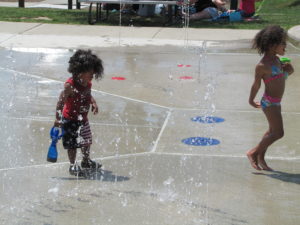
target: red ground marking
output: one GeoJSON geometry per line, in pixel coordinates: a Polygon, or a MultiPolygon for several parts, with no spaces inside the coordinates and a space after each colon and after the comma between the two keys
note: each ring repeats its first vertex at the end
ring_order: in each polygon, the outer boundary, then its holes
{"type": "Polygon", "coordinates": [[[193,77],[191,76],[181,76],[180,79],[185,80],[193,79],[193,77]]]}
{"type": "Polygon", "coordinates": [[[178,63],[177,67],[191,67],[191,65],[187,64],[189,65],[179,64],[178,63]]]}
{"type": "Polygon", "coordinates": [[[123,77],[112,77],[113,80],[125,80],[127,78],[123,77]]]}

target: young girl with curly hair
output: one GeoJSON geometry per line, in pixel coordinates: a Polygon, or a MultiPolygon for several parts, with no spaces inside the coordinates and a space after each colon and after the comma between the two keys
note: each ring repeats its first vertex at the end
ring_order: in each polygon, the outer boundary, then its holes
{"type": "Polygon", "coordinates": [[[68,152],[68,156],[70,163],[69,173],[72,175],[81,175],[82,173],[80,166],[75,163],[76,159],[77,148],[81,148],[83,158],[81,164],[81,168],[91,168],[95,169],[101,167],[101,165],[90,159],[90,147],[92,143],[92,135],[88,119],[88,114],[91,105],[91,110],[94,114],[98,114],[98,107],[96,102],[91,93],[92,82],[93,78],[97,79],[102,78],[103,70],[102,61],[94,54],[89,50],[77,50],[74,55],[70,58],[68,71],[72,74],[72,77],[68,78],[64,85],[64,88],[59,97],[56,108],[56,119],[53,126],[61,126],[65,132],[63,138],[63,146],[68,152]]]}
{"type": "Polygon", "coordinates": [[[276,55],[284,56],[286,48],[287,33],[279,25],[272,25],[266,27],[257,33],[253,41],[253,48],[258,50],[258,53],[264,56],[262,58],[256,66],[254,82],[251,88],[249,99],[249,104],[256,108],[262,108],[263,111],[268,121],[269,127],[268,129],[257,146],[247,152],[247,156],[250,162],[251,166],[257,170],[272,170],[267,164],[265,160],[265,155],[269,146],[277,140],[283,137],[284,133],[281,111],[281,105],[280,103],[284,93],[285,87],[285,82],[288,76],[294,72],[293,66],[289,63],[284,64],[280,62],[280,58],[276,55]],[[263,81],[265,85],[265,90],[260,102],[260,104],[254,101],[255,98],[261,85],[261,81],[263,81]]]}

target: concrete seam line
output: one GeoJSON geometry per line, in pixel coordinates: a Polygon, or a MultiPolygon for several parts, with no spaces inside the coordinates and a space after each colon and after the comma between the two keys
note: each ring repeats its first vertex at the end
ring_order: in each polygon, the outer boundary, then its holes
{"type": "Polygon", "coordinates": [[[170,117],[171,113],[171,111],[166,112],[168,113],[168,114],[161,129],[159,134],[157,138],[151,151],[150,151],[151,153],[155,152],[159,141],[160,141],[160,139],[165,129],[170,117]]]}
{"type": "MultiPolygon", "coordinates": [[[[1,167],[0,172],[5,171],[17,170],[24,169],[36,168],[43,167],[53,167],[61,165],[69,164],[71,162],[66,161],[64,162],[58,162],[51,164],[49,163],[45,164],[31,165],[19,167],[2,168],[1,167]]],[[[111,156],[96,158],[94,159],[97,160],[106,160],[120,158],[126,158],[134,156],[136,157],[137,156],[150,154],[147,152],[140,152],[142,153],[128,154],[121,155],[115,156],[116,155],[111,156]]]]}
{"type": "Polygon", "coordinates": [[[152,37],[151,39],[155,39],[155,38],[162,30],[162,28],[160,28],[152,37]]]}
{"type": "Polygon", "coordinates": [[[41,23],[39,24],[38,24],[30,28],[28,28],[28,29],[21,32],[18,34],[24,34],[29,31],[36,29],[38,27],[44,25],[41,23]]]}
{"type": "MultiPolygon", "coordinates": [[[[119,158],[123,158],[138,157],[146,155],[155,155],[176,156],[184,156],[203,157],[228,158],[247,158],[246,156],[236,155],[212,155],[196,154],[176,153],[148,152],[143,152],[139,153],[129,154],[108,156],[104,157],[94,158],[96,160],[107,160],[119,158]]],[[[5,171],[14,170],[25,169],[43,167],[52,167],[60,165],[68,164],[70,163],[66,161],[66,162],[55,163],[51,164],[46,164],[32,165],[20,167],[6,168],[4,168],[0,169],[0,172],[5,171]]],[[[293,157],[295,158],[289,157],[285,157],[287,158],[282,157],[278,157],[274,156],[276,157],[268,157],[266,158],[271,160],[292,161],[296,161],[300,160],[300,157],[293,157]]]]}
{"type": "MultiPolygon", "coordinates": [[[[156,106],[162,108],[171,110],[170,109],[170,107],[164,106],[157,104],[140,100],[123,96],[106,92],[98,90],[93,89],[91,90],[95,92],[102,93],[104,95],[108,95],[112,96],[117,97],[128,100],[145,104],[150,104],[148,105],[156,106]]],[[[63,83],[65,82],[53,79],[47,78],[37,75],[27,73],[14,70],[7,68],[0,67],[0,69],[5,70],[11,72],[17,73],[21,75],[36,78],[41,79],[58,82],[59,83],[63,83]]]]}
{"type": "MultiPolygon", "coordinates": [[[[93,122],[89,122],[90,125],[101,126],[121,127],[129,127],[146,128],[152,128],[157,129],[162,128],[158,126],[142,125],[130,124],[126,124],[108,123],[93,122]]],[[[0,116],[0,118],[11,119],[15,120],[36,121],[43,122],[52,123],[53,121],[52,117],[15,117],[4,116],[0,116]]]]}
{"type": "Polygon", "coordinates": [[[16,34],[11,36],[4,40],[0,42],[0,44],[5,43],[5,42],[18,36],[19,35],[21,35],[28,31],[29,31],[38,27],[42,25],[43,24],[39,24],[26,30],[20,32],[16,34]]]}

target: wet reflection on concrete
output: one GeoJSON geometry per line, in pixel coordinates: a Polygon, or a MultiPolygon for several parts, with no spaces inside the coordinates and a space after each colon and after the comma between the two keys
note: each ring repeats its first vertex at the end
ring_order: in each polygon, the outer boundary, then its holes
{"type": "Polygon", "coordinates": [[[102,80],[93,82],[93,94],[100,108],[99,116],[89,115],[94,140],[90,155],[104,165],[103,174],[95,174],[88,178],[77,178],[68,174],[68,160],[62,145],[58,144],[59,153],[58,162],[54,164],[46,163],[46,154],[50,142],[49,131],[54,122],[55,106],[64,82],[68,77],[67,63],[74,50],[52,49],[0,49],[0,128],[1,163],[0,168],[0,200],[1,224],[152,224],[196,224],[249,224],[296,225],[300,219],[297,205],[300,200],[299,181],[299,134],[300,108],[298,102],[300,95],[298,88],[300,81],[298,74],[300,70],[299,51],[289,46],[288,52],[296,71],[288,80],[283,106],[286,136],[270,148],[267,160],[277,171],[257,173],[251,169],[244,153],[255,145],[268,126],[261,111],[250,108],[247,101],[255,65],[260,57],[249,48],[249,42],[208,42],[198,47],[182,48],[172,46],[158,47],[151,46],[119,48],[97,48],[93,49],[104,61],[105,75],[102,80]],[[182,143],[182,139],[195,136],[210,137],[220,140],[220,144],[215,146],[189,146],[182,143]],[[191,117],[210,115],[225,118],[225,122],[218,124],[203,124],[191,122],[191,117]],[[123,76],[126,80],[112,80],[117,76],[123,76]],[[185,75],[193,79],[182,80],[185,75]]]}

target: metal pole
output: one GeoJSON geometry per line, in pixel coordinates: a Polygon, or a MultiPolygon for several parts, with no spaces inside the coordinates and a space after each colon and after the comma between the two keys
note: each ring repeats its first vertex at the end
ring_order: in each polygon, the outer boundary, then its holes
{"type": "Polygon", "coordinates": [[[72,9],[73,1],[72,0],[68,0],[68,8],[69,10],[72,9]]]}
{"type": "Polygon", "coordinates": [[[25,6],[25,0],[19,0],[19,2],[18,6],[24,8],[25,6]]]}
{"type": "Polygon", "coordinates": [[[230,9],[232,10],[236,10],[238,7],[238,0],[231,0],[230,5],[230,9]]]}
{"type": "Polygon", "coordinates": [[[81,7],[81,5],[79,1],[77,0],[76,1],[76,9],[80,9],[81,7]]]}

